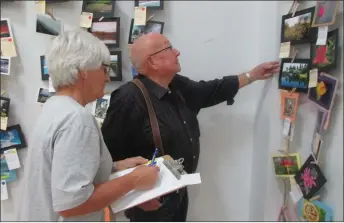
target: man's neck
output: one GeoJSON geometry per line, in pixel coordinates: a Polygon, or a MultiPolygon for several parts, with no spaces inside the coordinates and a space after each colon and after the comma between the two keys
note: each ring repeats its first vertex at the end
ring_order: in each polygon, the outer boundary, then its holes
{"type": "Polygon", "coordinates": [[[71,87],[65,87],[60,89],[59,89],[56,94],[56,95],[67,96],[71,97],[72,98],[76,101],[83,106],[85,106],[87,103],[85,99],[83,97],[81,92],[76,90],[75,88],[71,87]]]}
{"type": "Polygon", "coordinates": [[[152,76],[148,76],[147,74],[147,77],[159,85],[167,89],[169,84],[170,84],[173,78],[173,76],[169,77],[170,76],[165,77],[167,76],[162,77],[152,76]]]}

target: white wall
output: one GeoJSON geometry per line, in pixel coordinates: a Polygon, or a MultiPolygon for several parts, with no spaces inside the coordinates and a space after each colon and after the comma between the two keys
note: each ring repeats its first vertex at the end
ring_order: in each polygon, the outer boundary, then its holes
{"type": "MultiPolygon", "coordinates": [[[[198,171],[201,172],[202,182],[200,186],[190,187],[190,206],[188,219],[194,221],[267,220],[275,220],[281,196],[273,176],[269,157],[271,152],[277,150],[281,130],[279,118],[279,101],[277,87],[277,79],[267,82],[256,83],[240,91],[233,106],[220,105],[202,110],[199,116],[201,131],[201,154],[198,171]],[[268,94],[264,98],[264,91],[268,94]]],[[[195,80],[219,78],[225,75],[233,75],[245,71],[266,60],[274,60],[278,57],[280,28],[280,16],[288,10],[289,2],[208,1],[165,1],[165,10],[156,13],[156,20],[165,22],[164,34],[170,39],[174,47],[181,51],[180,60],[183,74],[195,80]]],[[[21,124],[30,145],[30,130],[38,116],[41,107],[35,102],[39,88],[48,84],[41,81],[39,56],[44,54],[50,43],[52,38],[35,32],[35,24],[34,1],[1,3],[1,15],[11,19],[19,57],[13,60],[11,77],[1,77],[1,88],[8,91],[11,98],[11,112],[9,124],[21,124]]],[[[337,211],[342,209],[342,201],[337,192],[342,186],[342,178],[330,174],[334,168],[342,169],[342,133],[341,122],[343,115],[338,108],[334,120],[338,120],[337,127],[333,121],[326,144],[329,148],[325,171],[329,181],[326,187],[330,189],[327,198],[329,203],[335,205],[337,211]],[[335,158],[336,162],[327,162],[335,158]]],[[[123,60],[123,71],[124,81],[129,81],[131,77],[127,55],[127,43],[130,23],[134,6],[133,1],[117,1],[115,15],[121,17],[121,47],[123,60]]],[[[78,27],[81,2],[72,1],[54,6],[55,17],[64,18],[66,31],[78,27]]],[[[12,199],[1,203],[1,221],[15,220],[15,209],[19,201],[20,191],[24,166],[18,173],[19,180],[10,184],[9,192],[12,199]]],[[[302,107],[297,121],[299,129],[295,133],[308,129],[310,134],[302,134],[304,158],[308,149],[313,125],[306,116],[311,110],[310,106],[306,105],[302,107]]],[[[25,163],[26,149],[22,149],[19,153],[21,161],[25,163]]],[[[112,83],[106,87],[111,91],[122,83],[112,83]]],[[[343,213],[336,212],[336,220],[343,219],[343,213]]],[[[301,138],[295,137],[295,141],[299,142],[301,138]]]]}

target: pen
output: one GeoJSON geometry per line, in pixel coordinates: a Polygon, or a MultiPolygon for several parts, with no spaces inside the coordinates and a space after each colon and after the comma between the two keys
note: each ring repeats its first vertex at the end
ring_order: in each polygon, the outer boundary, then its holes
{"type": "Polygon", "coordinates": [[[153,156],[150,164],[148,165],[150,166],[154,166],[155,164],[155,159],[157,155],[158,151],[158,149],[156,148],[153,154],[153,156]]]}

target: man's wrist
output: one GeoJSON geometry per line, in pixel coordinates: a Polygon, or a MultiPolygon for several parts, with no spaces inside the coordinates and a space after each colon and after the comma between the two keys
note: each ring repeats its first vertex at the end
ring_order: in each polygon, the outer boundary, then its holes
{"type": "Polygon", "coordinates": [[[246,78],[247,76],[248,84],[251,84],[254,80],[249,72],[248,72],[246,73],[245,74],[246,78]]]}

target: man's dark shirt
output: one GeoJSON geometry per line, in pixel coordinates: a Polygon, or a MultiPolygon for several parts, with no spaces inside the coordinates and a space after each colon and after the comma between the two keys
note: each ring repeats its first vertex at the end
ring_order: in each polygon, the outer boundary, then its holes
{"type": "MultiPolygon", "coordinates": [[[[198,163],[200,148],[199,142],[200,132],[197,116],[200,109],[218,104],[227,100],[230,105],[234,103],[234,97],[238,91],[239,85],[238,76],[228,76],[221,79],[217,79],[210,81],[204,81],[196,82],[177,74],[172,81],[168,89],[162,87],[143,75],[139,74],[136,78],[140,79],[149,93],[158,121],[164,149],[166,155],[170,155],[175,159],[184,158],[183,166],[188,173],[194,173],[198,163]]],[[[120,87],[111,94],[110,105],[107,111],[107,114],[102,126],[102,133],[106,144],[111,154],[114,161],[122,160],[130,157],[141,156],[150,160],[155,149],[146,102],[139,88],[133,83],[130,82],[120,87]]]]}

